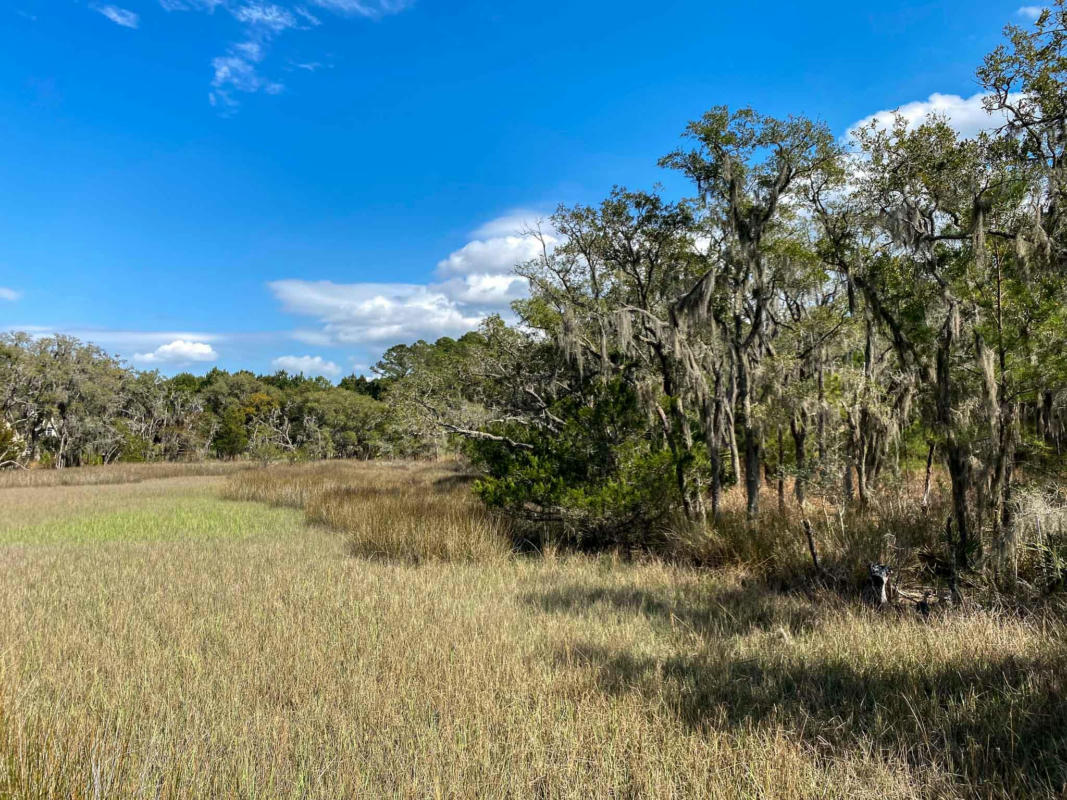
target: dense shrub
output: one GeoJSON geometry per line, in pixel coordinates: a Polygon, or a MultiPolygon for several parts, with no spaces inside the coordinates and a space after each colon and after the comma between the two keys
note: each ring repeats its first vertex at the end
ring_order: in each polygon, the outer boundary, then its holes
{"type": "Polygon", "coordinates": [[[646,542],[650,529],[677,505],[672,454],[648,436],[647,415],[640,409],[633,388],[618,380],[590,389],[590,397],[569,396],[554,404],[552,414],[563,423],[555,431],[546,428],[514,430],[507,425],[497,425],[494,432],[504,437],[521,438],[530,448],[515,447],[498,441],[472,440],[466,451],[486,475],[475,484],[475,492],[488,506],[501,509],[522,520],[552,524],[564,539],[586,546],[622,545],[646,542]]]}

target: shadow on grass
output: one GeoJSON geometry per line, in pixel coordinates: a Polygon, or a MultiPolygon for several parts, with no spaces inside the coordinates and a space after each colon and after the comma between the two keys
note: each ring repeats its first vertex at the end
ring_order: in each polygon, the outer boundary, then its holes
{"type": "MultiPolygon", "coordinates": [[[[696,729],[784,728],[823,757],[845,756],[849,750],[878,753],[950,776],[963,797],[1067,797],[1067,661],[1063,647],[1051,646],[1046,652],[981,661],[965,658],[935,663],[869,658],[840,648],[832,657],[819,650],[808,654],[784,637],[741,658],[729,647],[707,647],[702,652],[653,657],[593,644],[560,649],[555,655],[556,666],[583,671],[599,691],[613,695],[643,694],[652,704],[667,703],[679,720],[696,729]]],[[[550,613],[589,613],[594,607],[682,621],[707,640],[782,630],[794,633],[817,630],[826,612],[757,587],[710,590],[695,597],[629,588],[597,588],[570,586],[527,597],[526,601],[550,613]]],[[[871,624],[871,636],[878,635],[888,619],[871,624]]],[[[906,643],[906,632],[884,630],[906,643]]]]}
{"type": "Polygon", "coordinates": [[[768,723],[783,727],[825,756],[842,755],[846,749],[860,746],[904,759],[916,767],[932,767],[955,777],[968,794],[993,797],[1063,796],[1067,789],[1067,705],[1063,683],[1063,664],[1013,658],[979,666],[957,664],[917,673],[891,667],[863,669],[846,662],[774,663],[761,659],[747,661],[681,656],[658,660],[595,647],[584,647],[558,653],[559,663],[593,669],[595,686],[609,694],[641,693],[666,699],[680,719],[694,727],[756,727],[768,723]]]}
{"type": "Polygon", "coordinates": [[[458,473],[448,475],[435,479],[432,484],[434,489],[439,492],[451,492],[461,488],[470,486],[481,476],[471,473],[458,473]]]}
{"type": "Polygon", "coordinates": [[[527,594],[524,599],[527,603],[549,613],[587,613],[598,606],[605,606],[615,611],[646,615],[672,626],[676,621],[704,636],[744,635],[752,632],[781,630],[798,633],[813,629],[830,610],[843,605],[838,598],[827,595],[817,603],[807,602],[803,596],[770,592],[758,584],[720,589],[687,592],[683,597],[669,592],[629,587],[591,587],[587,585],[573,584],[544,592],[527,594]]]}

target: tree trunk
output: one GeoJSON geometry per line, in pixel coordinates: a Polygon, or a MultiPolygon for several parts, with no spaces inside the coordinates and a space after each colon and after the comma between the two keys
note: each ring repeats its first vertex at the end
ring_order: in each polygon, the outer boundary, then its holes
{"type": "Polygon", "coordinates": [[[933,459],[935,448],[935,444],[932,440],[929,444],[925,472],[924,487],[921,504],[924,509],[928,506],[929,498],[931,487],[931,479],[933,459]]]}
{"type": "Polygon", "coordinates": [[[807,477],[806,472],[807,468],[805,443],[807,435],[807,414],[801,411],[791,419],[790,427],[794,442],[796,473],[794,487],[794,494],[798,505],[803,509],[806,499],[806,483],[807,477]]]}
{"type": "Polygon", "coordinates": [[[720,511],[721,483],[721,473],[722,469],[721,458],[716,442],[714,445],[709,447],[709,456],[711,475],[710,489],[711,511],[713,520],[718,520],[720,511]]]}
{"type": "Polygon", "coordinates": [[[746,509],[748,517],[753,519],[758,516],[759,508],[761,449],[759,438],[756,432],[750,427],[745,429],[744,433],[745,451],[744,449],[745,465],[746,509]]]}
{"type": "Polygon", "coordinates": [[[759,507],[761,452],[759,435],[752,422],[751,411],[751,389],[748,378],[747,366],[744,362],[744,357],[739,354],[738,361],[738,394],[740,403],[737,421],[742,431],[744,443],[744,455],[746,498],[746,509],[748,517],[753,520],[758,515],[759,507]]]}
{"type": "Polygon", "coordinates": [[[779,424],[777,427],[777,483],[778,509],[781,514],[785,514],[785,477],[784,450],[782,426],[779,424]]]}
{"type": "MultiPolygon", "coordinates": [[[[688,480],[685,476],[685,470],[692,460],[692,453],[694,442],[689,419],[686,413],[680,397],[674,399],[671,405],[673,415],[681,434],[682,443],[685,447],[681,465],[686,493],[690,493],[688,480]]],[[[689,500],[690,505],[702,522],[706,522],[706,511],[703,497],[698,484],[696,490],[691,492],[692,496],[689,500]]]]}
{"type": "Polygon", "coordinates": [[[721,434],[723,426],[722,400],[719,393],[721,388],[721,373],[716,370],[715,379],[715,393],[713,401],[705,401],[704,413],[705,421],[704,430],[709,459],[710,477],[710,496],[712,519],[718,521],[722,483],[721,434]]]}
{"type": "Polygon", "coordinates": [[[958,569],[968,569],[970,560],[970,550],[968,510],[968,490],[970,486],[969,454],[967,448],[951,438],[946,446],[947,456],[947,464],[950,476],[952,489],[953,513],[956,525],[955,559],[958,569]]]}
{"type": "MultiPolygon", "coordinates": [[[[867,452],[866,454],[867,443],[866,438],[862,432],[862,422],[858,440],[857,451],[854,458],[856,475],[856,484],[860,505],[865,507],[868,503],[868,486],[867,463],[867,452]]],[[[861,420],[866,416],[865,412],[861,414],[861,420]]]]}
{"type": "Polygon", "coordinates": [[[660,417],[664,437],[674,463],[676,483],[686,518],[690,520],[694,517],[689,499],[684,466],[679,454],[677,445],[667,416],[662,407],[657,404],[656,408],[660,417]]]}
{"type": "Polygon", "coordinates": [[[818,370],[818,403],[817,420],[816,441],[818,460],[818,474],[823,476],[826,465],[827,456],[825,434],[825,398],[824,369],[820,359],[818,370]]]}
{"type": "Polygon", "coordinates": [[[730,465],[733,481],[738,484],[741,479],[741,470],[739,450],[737,441],[735,409],[736,403],[736,389],[734,388],[723,408],[725,416],[724,430],[729,451],[730,465]]]}

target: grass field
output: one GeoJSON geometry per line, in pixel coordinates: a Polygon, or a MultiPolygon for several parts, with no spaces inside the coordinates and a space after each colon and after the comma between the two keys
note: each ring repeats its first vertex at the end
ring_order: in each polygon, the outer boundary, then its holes
{"type": "Polygon", "coordinates": [[[1067,628],[1050,614],[1021,619],[974,611],[921,621],[875,614],[832,596],[772,593],[738,570],[706,571],[601,556],[507,556],[505,529],[472,505],[461,475],[444,468],[341,464],[222,476],[196,475],[132,483],[9,488],[0,493],[0,796],[73,798],[608,797],[1059,797],[1067,780],[1067,628]],[[474,535],[476,548],[450,540],[474,535]]]}

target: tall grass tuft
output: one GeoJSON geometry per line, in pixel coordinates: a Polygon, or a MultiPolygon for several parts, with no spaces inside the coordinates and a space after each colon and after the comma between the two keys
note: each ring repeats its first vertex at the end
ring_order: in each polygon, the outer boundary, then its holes
{"type": "Polygon", "coordinates": [[[509,549],[506,523],[456,492],[441,493],[413,487],[384,490],[361,488],[336,488],[315,494],[306,505],[307,519],[345,533],[349,552],[356,556],[394,558],[416,563],[427,560],[464,561],[491,561],[505,556],[509,549]]]}
{"type": "Polygon", "coordinates": [[[484,508],[470,493],[468,477],[458,470],[410,463],[368,464],[348,462],[327,464],[272,467],[233,476],[223,493],[230,499],[262,501],[274,505],[302,508],[309,523],[322,525],[345,535],[348,553],[362,557],[394,559],[410,563],[429,561],[492,561],[505,557],[511,549],[510,527],[505,520],[484,508]]]}

